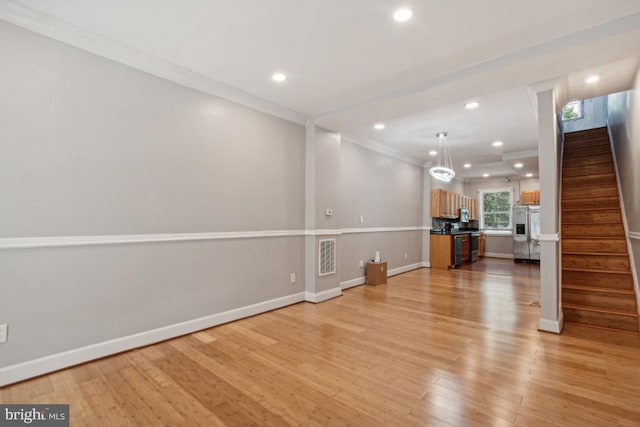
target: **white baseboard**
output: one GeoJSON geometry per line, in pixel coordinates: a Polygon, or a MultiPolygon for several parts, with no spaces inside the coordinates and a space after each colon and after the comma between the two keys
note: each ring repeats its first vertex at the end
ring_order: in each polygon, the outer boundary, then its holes
{"type": "Polygon", "coordinates": [[[388,277],[396,275],[403,273],[420,268],[423,266],[421,261],[420,263],[416,263],[392,269],[387,271],[387,275],[388,277]]]}
{"type": "Polygon", "coordinates": [[[486,257],[500,258],[507,259],[514,259],[514,255],[513,254],[493,253],[485,252],[483,256],[486,257]]]}
{"type": "Polygon", "coordinates": [[[427,268],[431,268],[430,262],[426,261],[424,261],[421,263],[421,267],[427,268]]]}
{"type": "Polygon", "coordinates": [[[336,287],[334,288],[317,293],[305,292],[304,295],[304,300],[308,302],[317,303],[325,301],[342,295],[342,287],[336,287]]]}
{"type": "Polygon", "coordinates": [[[340,283],[340,285],[343,290],[351,288],[360,285],[364,284],[366,282],[366,278],[365,276],[361,276],[354,279],[348,280],[340,283]]]}
{"type": "MultiPolygon", "coordinates": [[[[430,267],[430,262],[420,262],[418,263],[412,264],[400,267],[387,271],[387,277],[388,277],[403,273],[420,268],[425,267],[430,267]]],[[[340,284],[342,289],[346,289],[361,285],[366,283],[366,276],[362,276],[356,278],[341,282],[340,284]]]]}
{"type": "Polygon", "coordinates": [[[558,334],[562,332],[564,324],[563,319],[563,314],[564,313],[560,312],[558,321],[540,318],[539,325],[538,329],[541,331],[550,332],[558,334]]]}
{"type": "Polygon", "coordinates": [[[305,292],[298,293],[231,310],[175,324],[131,335],[75,349],[5,367],[0,369],[0,387],[82,363],[180,336],[219,325],[300,302],[305,301],[305,292]]]}

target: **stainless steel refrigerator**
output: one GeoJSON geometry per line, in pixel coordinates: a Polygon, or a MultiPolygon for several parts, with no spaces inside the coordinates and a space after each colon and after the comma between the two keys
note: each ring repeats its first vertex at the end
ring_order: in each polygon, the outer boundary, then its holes
{"type": "Polygon", "coordinates": [[[514,227],[513,231],[514,245],[514,257],[515,261],[522,261],[539,262],[540,258],[540,244],[539,240],[540,230],[540,206],[515,206],[513,209],[513,221],[514,227]]]}

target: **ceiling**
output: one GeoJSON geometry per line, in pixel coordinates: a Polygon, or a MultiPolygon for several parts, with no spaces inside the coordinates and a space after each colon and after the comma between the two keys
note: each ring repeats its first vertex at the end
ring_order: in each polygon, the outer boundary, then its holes
{"type": "Polygon", "coordinates": [[[582,98],[627,89],[637,68],[637,47],[640,43],[640,2],[636,0],[539,0],[531,3],[508,0],[409,1],[367,0],[193,0],[188,3],[164,0],[0,0],[0,18],[93,52],[161,76],[302,123],[310,118],[318,125],[348,135],[351,139],[378,147],[419,164],[429,161],[428,149],[436,144],[435,132],[447,130],[455,168],[461,178],[472,179],[489,170],[493,176],[516,175],[525,171],[537,172],[537,158],[530,152],[537,149],[537,125],[527,86],[547,79],[561,79],[567,97],[582,98]],[[393,11],[402,6],[413,9],[413,19],[400,24],[392,19],[393,11]],[[604,77],[599,87],[583,87],[584,74],[595,71],[604,77]],[[479,100],[480,108],[469,112],[462,107],[467,100],[479,100]],[[282,84],[270,80],[273,72],[284,72],[288,78],[282,84]],[[386,129],[375,132],[372,125],[384,121],[386,129]],[[497,138],[505,143],[499,150],[490,145],[497,138]],[[516,159],[526,164],[520,171],[512,168],[516,159]],[[473,165],[466,171],[461,164],[468,161],[473,165]]]}

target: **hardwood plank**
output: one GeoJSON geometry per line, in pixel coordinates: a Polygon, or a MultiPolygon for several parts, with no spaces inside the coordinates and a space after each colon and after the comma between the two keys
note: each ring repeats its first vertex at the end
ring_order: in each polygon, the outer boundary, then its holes
{"type": "Polygon", "coordinates": [[[455,426],[518,425],[572,426],[576,425],[627,426],[639,423],[640,336],[567,325],[562,335],[537,332],[539,309],[533,302],[539,300],[539,266],[514,264],[511,260],[483,259],[466,270],[421,269],[390,278],[386,287],[356,287],[345,291],[343,297],[320,304],[303,303],[85,364],[0,389],[2,403],[71,403],[72,425],[207,425],[218,426],[257,425],[455,426]]]}

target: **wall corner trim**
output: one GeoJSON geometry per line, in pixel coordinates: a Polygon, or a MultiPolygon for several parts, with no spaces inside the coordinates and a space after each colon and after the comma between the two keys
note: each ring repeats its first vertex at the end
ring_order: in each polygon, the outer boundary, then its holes
{"type": "Polygon", "coordinates": [[[561,239],[560,238],[558,233],[554,233],[550,234],[540,234],[539,237],[539,241],[544,242],[557,242],[561,239]]]}
{"type": "Polygon", "coordinates": [[[342,289],[339,285],[338,287],[333,288],[323,291],[317,293],[307,292],[304,293],[304,300],[308,302],[319,303],[342,295],[342,289]]]}
{"type": "Polygon", "coordinates": [[[541,331],[554,333],[559,334],[562,332],[564,325],[563,317],[563,313],[561,311],[558,320],[545,319],[541,318],[539,321],[538,329],[541,331]]]}
{"type": "Polygon", "coordinates": [[[0,368],[0,387],[17,382],[100,358],[166,340],[258,314],[301,302],[305,300],[305,293],[301,292],[250,305],[194,319],[179,323],[110,340],[20,363],[0,368]]]}

